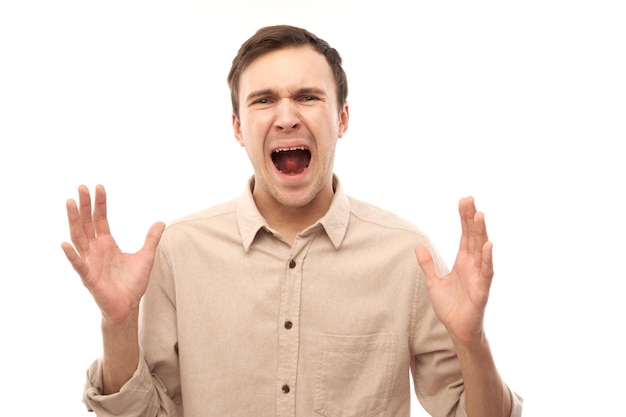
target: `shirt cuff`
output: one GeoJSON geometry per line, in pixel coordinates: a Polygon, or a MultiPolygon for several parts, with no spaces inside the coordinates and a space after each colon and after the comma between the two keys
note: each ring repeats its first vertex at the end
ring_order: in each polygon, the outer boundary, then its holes
{"type": "Polygon", "coordinates": [[[102,362],[101,358],[95,361],[89,368],[87,372],[87,379],[83,396],[83,401],[89,411],[95,411],[98,416],[114,416],[119,417],[141,415],[151,406],[155,395],[152,380],[151,373],[145,361],[143,352],[141,350],[137,368],[133,375],[122,387],[119,392],[107,395],[102,395],[103,389],[102,377],[103,371],[102,362]]]}
{"type": "Polygon", "coordinates": [[[511,393],[512,405],[511,417],[521,417],[522,415],[523,398],[521,397],[517,394],[509,389],[511,393]]]}

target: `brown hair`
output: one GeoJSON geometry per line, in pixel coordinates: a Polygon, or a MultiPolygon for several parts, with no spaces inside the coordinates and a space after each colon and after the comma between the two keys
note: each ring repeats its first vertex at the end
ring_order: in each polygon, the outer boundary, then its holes
{"type": "Polygon", "coordinates": [[[342,108],[347,98],[348,88],[346,75],[341,65],[342,60],[338,52],[325,41],[305,29],[287,25],[278,25],[260,28],[253,36],[243,43],[232,63],[227,79],[230,88],[233,111],[235,115],[239,117],[239,101],[238,96],[240,75],[256,58],[266,53],[283,48],[302,46],[311,46],[325,57],[332,70],[336,84],[338,109],[342,108]]]}

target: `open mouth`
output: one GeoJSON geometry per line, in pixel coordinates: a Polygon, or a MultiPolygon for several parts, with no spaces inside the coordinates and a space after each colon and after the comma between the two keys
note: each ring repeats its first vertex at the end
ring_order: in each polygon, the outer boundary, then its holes
{"type": "Polygon", "coordinates": [[[280,148],[273,151],[271,157],[274,164],[279,171],[284,174],[291,175],[299,174],[303,172],[308,168],[311,158],[311,154],[309,150],[304,147],[294,147],[292,148],[280,148]]]}

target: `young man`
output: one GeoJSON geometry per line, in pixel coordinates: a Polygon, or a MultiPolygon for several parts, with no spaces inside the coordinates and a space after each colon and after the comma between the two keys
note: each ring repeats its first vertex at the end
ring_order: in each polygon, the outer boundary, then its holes
{"type": "Polygon", "coordinates": [[[103,356],[90,367],[84,401],[98,416],[183,416],[274,416],[410,416],[409,368],[413,375],[416,393],[426,410],[434,416],[521,416],[521,400],[500,380],[482,325],[493,272],[491,251],[482,214],[476,211],[472,198],[461,199],[459,209],[463,231],[458,257],[450,273],[425,237],[414,226],[392,214],[346,196],[333,172],[335,144],[348,128],[347,82],[339,54],[323,40],[303,29],[277,25],[261,29],[241,47],[228,77],[233,105],[233,129],[238,143],[246,149],[255,172],[241,197],[176,221],[167,227],[158,222],[149,231],[143,248],[137,254],[122,254],[109,233],[104,187],[97,185],[93,207],[87,187],[79,186],[79,205],[69,199],[67,207],[72,243],[63,243],[63,251],[102,310],[103,356]]]}

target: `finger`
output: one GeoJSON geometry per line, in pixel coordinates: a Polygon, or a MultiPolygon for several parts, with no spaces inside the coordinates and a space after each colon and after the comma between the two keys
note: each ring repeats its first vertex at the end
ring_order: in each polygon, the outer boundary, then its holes
{"type": "Polygon", "coordinates": [[[106,195],[105,188],[99,184],[96,186],[94,207],[93,218],[97,235],[106,235],[110,234],[110,228],[107,217],[107,208],[106,195]]]}
{"type": "Polygon", "coordinates": [[[493,259],[493,244],[488,241],[482,246],[482,257],[481,274],[490,286],[494,274],[493,259]]]}
{"type": "Polygon", "coordinates": [[[483,253],[484,246],[488,239],[485,220],[484,213],[480,212],[476,212],[474,216],[472,227],[472,241],[473,251],[472,255],[474,255],[475,265],[480,268],[482,261],[481,261],[483,253]]]}
{"type": "Polygon", "coordinates": [[[92,216],[91,197],[88,189],[85,185],[81,185],[78,187],[79,201],[79,210],[81,226],[84,234],[87,239],[91,239],[95,237],[95,229],[93,223],[92,216]]]}
{"type": "Polygon", "coordinates": [[[432,281],[439,278],[435,264],[431,253],[428,248],[422,245],[418,245],[415,249],[416,258],[424,274],[427,281],[432,281]]]}
{"type": "Polygon", "coordinates": [[[141,250],[149,253],[153,255],[162,235],[165,228],[165,224],[161,222],[158,222],[151,226],[148,232],[143,246],[141,250]]]}
{"type": "Polygon", "coordinates": [[[473,219],[476,211],[474,203],[473,197],[465,197],[460,200],[459,205],[459,213],[461,221],[461,239],[459,251],[467,251],[472,252],[474,248],[471,238],[473,223],[473,219]]]}
{"type": "Polygon", "coordinates": [[[63,242],[61,246],[66,256],[73,268],[79,275],[82,279],[88,275],[88,267],[84,260],[78,254],[74,248],[68,242],[63,242]]]}
{"type": "Polygon", "coordinates": [[[89,242],[85,234],[78,207],[75,200],[71,199],[66,201],[66,208],[71,240],[79,253],[83,253],[89,248],[89,242]]]}

